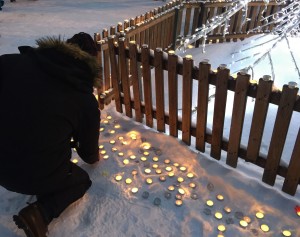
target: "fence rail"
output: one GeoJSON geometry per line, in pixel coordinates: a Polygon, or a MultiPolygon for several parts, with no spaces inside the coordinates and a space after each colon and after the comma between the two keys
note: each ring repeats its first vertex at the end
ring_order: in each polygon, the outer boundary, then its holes
{"type": "Polygon", "coordinates": [[[115,103],[117,111],[121,113],[125,112],[128,117],[133,117],[141,123],[143,116],[147,126],[156,128],[158,131],[165,132],[167,124],[171,136],[177,137],[180,130],[182,141],[200,151],[205,153],[205,143],[211,144],[211,157],[220,160],[222,150],[227,152],[226,164],[236,168],[239,157],[264,169],[262,181],[273,186],[278,174],[286,179],[281,190],[294,196],[299,182],[300,150],[300,130],[293,151],[289,166],[285,167],[280,162],[291,118],[293,112],[300,112],[300,100],[297,87],[284,86],[282,91],[272,91],[272,81],[268,81],[261,78],[258,84],[250,82],[250,74],[237,73],[237,78],[230,77],[230,71],[226,68],[219,67],[216,72],[211,71],[210,63],[202,62],[195,66],[193,59],[188,56],[182,59],[173,52],[166,53],[160,48],[152,50],[146,44],[140,48],[134,41],[127,44],[125,39],[111,36],[108,41],[111,63],[111,74],[114,86],[115,103]],[[268,108],[270,103],[277,105],[278,110],[267,157],[261,156],[259,152],[268,108]],[[245,148],[240,145],[246,106],[246,101],[248,97],[256,98],[248,144],[245,148]],[[223,137],[223,130],[225,115],[227,91],[234,91],[234,98],[229,139],[223,137]],[[211,133],[207,131],[207,123],[208,93],[209,85],[216,85],[215,100],[211,133]],[[192,121],[193,80],[198,82],[197,107],[197,118],[195,122],[192,121]],[[178,91],[179,76],[182,77],[182,96],[178,91]],[[178,114],[178,100],[182,100],[182,115],[178,114]],[[168,87],[166,87],[163,72],[167,72],[168,87]],[[165,95],[168,95],[168,104],[165,104],[165,95]],[[196,143],[190,143],[193,136],[196,143]],[[137,74],[141,70],[141,77],[137,74]],[[142,69],[137,65],[142,64],[142,69]],[[154,78],[150,76],[154,73],[154,78]],[[151,97],[155,94],[155,99],[151,97]]]}

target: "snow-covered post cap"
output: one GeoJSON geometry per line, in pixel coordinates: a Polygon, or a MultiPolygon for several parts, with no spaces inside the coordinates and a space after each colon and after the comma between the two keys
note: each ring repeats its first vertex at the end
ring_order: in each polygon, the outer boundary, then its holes
{"type": "Polygon", "coordinates": [[[184,57],[188,60],[191,60],[192,59],[192,55],[189,54],[184,57]]]}
{"type": "Polygon", "coordinates": [[[288,84],[288,87],[291,89],[297,88],[298,84],[296,82],[292,81],[291,80],[288,84]]]}
{"type": "Polygon", "coordinates": [[[269,75],[265,75],[261,78],[265,81],[270,81],[271,80],[271,76],[269,75]]]}
{"type": "Polygon", "coordinates": [[[209,59],[204,59],[201,61],[202,62],[200,63],[207,64],[209,63],[209,59]]]}
{"type": "Polygon", "coordinates": [[[219,70],[220,68],[222,70],[227,68],[227,65],[225,64],[220,64],[219,66],[219,70]]]}
{"type": "Polygon", "coordinates": [[[242,69],[238,72],[242,75],[246,75],[248,70],[245,68],[243,69],[242,69]]]}

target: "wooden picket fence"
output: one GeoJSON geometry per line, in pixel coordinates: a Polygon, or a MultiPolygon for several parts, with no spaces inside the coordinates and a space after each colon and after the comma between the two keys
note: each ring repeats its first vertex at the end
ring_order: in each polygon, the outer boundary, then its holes
{"type": "MultiPolygon", "coordinates": [[[[291,118],[293,112],[300,112],[300,101],[297,88],[285,86],[279,91],[272,91],[273,82],[261,78],[258,84],[251,83],[249,74],[238,73],[237,78],[233,78],[227,68],[219,67],[216,73],[211,70],[211,66],[206,62],[202,62],[195,66],[193,59],[188,56],[182,59],[169,49],[175,48],[181,36],[185,36],[193,33],[199,25],[223,11],[230,2],[209,2],[205,4],[194,2],[175,1],[138,17],[127,20],[108,30],[104,29],[102,33],[95,33],[95,40],[99,45],[98,57],[100,68],[99,77],[102,83],[98,90],[100,109],[114,99],[117,112],[123,113],[139,122],[145,122],[147,126],[155,128],[161,132],[166,132],[166,125],[171,136],[178,137],[178,132],[181,131],[180,139],[187,144],[202,152],[205,152],[205,143],[211,144],[211,157],[220,160],[222,150],[227,152],[226,162],[229,166],[236,167],[240,158],[257,165],[263,169],[262,181],[270,185],[274,185],[277,175],[284,177],[283,191],[291,195],[295,195],[300,179],[300,130],[297,137],[288,167],[281,165],[280,161],[285,143],[291,118]],[[267,156],[262,158],[260,151],[263,133],[266,122],[267,111],[270,103],[279,106],[267,156]],[[247,98],[255,98],[255,104],[248,143],[246,147],[240,146],[247,98]],[[223,139],[226,101],[228,91],[234,91],[234,98],[229,139],[223,139]],[[214,85],[216,89],[211,133],[207,128],[207,121],[210,85],[214,85]],[[196,122],[192,121],[193,80],[198,82],[197,97],[196,122]],[[182,77],[182,90],[185,94],[179,95],[178,88],[178,77],[182,77]],[[182,112],[179,116],[178,99],[182,100],[182,112]],[[166,93],[168,97],[168,104],[164,103],[166,93]],[[164,85],[166,79],[168,86],[164,85]]],[[[272,14],[281,8],[272,1],[266,6],[261,0],[248,4],[248,14],[249,22],[243,26],[239,24],[242,13],[239,12],[232,17],[229,32],[224,38],[222,34],[222,28],[217,28],[208,35],[207,43],[217,43],[245,38],[251,36],[247,31],[258,26],[261,13],[267,6],[265,14],[272,14]]],[[[268,32],[274,27],[270,25],[262,30],[268,32]]],[[[194,46],[197,47],[197,41],[194,46]]]]}

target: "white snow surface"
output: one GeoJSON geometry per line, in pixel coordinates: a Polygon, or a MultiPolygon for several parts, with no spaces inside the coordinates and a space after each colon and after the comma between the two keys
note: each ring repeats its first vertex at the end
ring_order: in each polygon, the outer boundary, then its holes
{"type": "MultiPolygon", "coordinates": [[[[100,163],[95,165],[84,164],[74,150],[73,159],[79,159],[78,164],[90,174],[93,184],[84,197],[68,207],[62,215],[49,225],[49,237],[73,236],[78,237],[97,237],[101,236],[116,237],[160,237],[164,236],[175,237],[206,237],[225,236],[229,237],[282,236],[282,230],[290,230],[293,236],[300,236],[300,218],[295,211],[295,207],[300,204],[300,191],[293,197],[281,192],[283,179],[278,176],[275,186],[271,187],[261,182],[262,170],[257,167],[243,161],[239,161],[237,170],[223,164],[226,157],[225,151],[220,162],[215,161],[209,157],[210,148],[207,144],[207,153],[198,153],[175,138],[152,130],[115,111],[113,102],[102,111],[101,132],[99,143],[103,148],[100,163]],[[185,193],[182,197],[183,206],[175,206],[175,196],[178,192],[181,187],[185,193]],[[248,216],[251,220],[246,228],[240,226],[240,219],[248,216]],[[175,177],[169,177],[165,167],[171,166],[175,177]],[[261,230],[262,223],[270,227],[268,233],[261,230]],[[146,142],[150,144],[149,154],[144,154],[146,142]],[[256,218],[257,211],[265,214],[263,219],[256,218]],[[224,225],[227,231],[223,232],[218,230],[219,225],[224,225]],[[166,182],[158,181],[161,175],[166,175],[166,182]],[[206,204],[207,200],[212,200],[214,204],[211,208],[206,204]],[[220,220],[214,216],[218,211],[223,215],[220,220]],[[115,181],[116,174],[123,176],[121,181],[115,181]],[[146,178],[152,178],[153,184],[146,184],[146,178]],[[175,191],[167,191],[170,185],[175,186],[175,191]],[[131,178],[133,182],[129,184],[124,183],[127,178],[131,178]],[[138,192],[134,194],[130,190],[137,186],[138,192]],[[225,200],[219,201],[216,195],[222,195],[225,200]],[[231,213],[225,213],[224,208],[231,208],[231,213]],[[182,183],[177,182],[178,177],[185,179],[182,183]],[[187,171],[180,171],[181,166],[187,167],[187,171]],[[194,178],[187,178],[188,173],[194,174],[194,178]],[[146,168],[152,169],[150,174],[145,173],[146,168]],[[191,182],[196,184],[195,189],[189,186],[191,182]],[[162,169],[162,174],[157,174],[156,169],[162,169]],[[148,198],[143,197],[146,191],[150,194],[148,198]],[[160,201],[159,205],[154,204],[158,197],[160,201]],[[124,165],[124,159],[128,159],[129,163],[124,165]],[[152,157],[157,157],[159,161],[154,161],[152,157]],[[134,133],[137,140],[131,138],[134,133]],[[172,197],[166,199],[166,193],[172,197]],[[132,175],[133,169],[138,174],[132,175]],[[165,164],[168,159],[171,164],[165,164]],[[112,139],[116,144],[111,144],[112,139]],[[158,168],[152,168],[156,164],[158,168]]],[[[6,1],[0,16],[0,54],[18,53],[17,47],[21,45],[35,45],[35,40],[40,37],[58,35],[66,39],[81,31],[93,34],[127,19],[141,14],[165,3],[160,1],[151,1],[121,0],[115,1],[87,0],[40,0],[36,1],[19,0],[13,3],[6,1]]],[[[36,197],[9,192],[0,186],[0,236],[9,237],[26,236],[23,232],[16,227],[12,220],[12,216],[25,206],[27,202],[33,202],[36,197]]],[[[196,63],[205,58],[209,58],[214,69],[221,63],[226,63],[233,72],[242,68],[232,64],[232,52],[240,52],[233,57],[247,57],[242,49],[256,42],[255,38],[232,43],[208,45],[204,55],[195,49],[180,54],[192,54],[196,63]]],[[[290,81],[299,82],[299,78],[283,40],[272,52],[272,57],[276,74],[275,84],[279,87],[290,81]]],[[[285,147],[283,161],[288,163],[299,128],[299,113],[294,113],[288,135],[288,141],[285,147]]],[[[262,143],[263,153],[267,153],[276,114],[277,107],[271,105],[269,111],[266,126],[262,143]]],[[[248,100],[242,143],[247,145],[254,101],[248,100]]],[[[256,79],[266,74],[271,74],[269,62],[265,60],[258,65],[260,69],[254,72],[256,79]]],[[[290,38],[290,45],[299,64],[300,56],[296,49],[296,39],[290,38]]],[[[230,113],[226,111],[225,130],[224,136],[228,136],[230,128],[230,113]]],[[[229,95],[228,101],[232,100],[233,95],[229,95]]],[[[212,117],[213,111],[208,115],[212,117]]],[[[253,56],[253,52],[247,55],[253,56]]]]}

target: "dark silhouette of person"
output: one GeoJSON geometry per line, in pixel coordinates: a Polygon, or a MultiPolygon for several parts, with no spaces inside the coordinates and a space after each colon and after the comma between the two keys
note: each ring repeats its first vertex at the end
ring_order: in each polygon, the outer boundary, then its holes
{"type": "Polygon", "coordinates": [[[58,37],[45,37],[37,40],[38,47],[23,46],[19,47],[20,54],[8,54],[0,56],[0,185],[13,192],[30,195],[36,195],[37,200],[24,208],[13,218],[17,226],[25,231],[28,237],[46,237],[49,223],[60,215],[69,205],[83,196],[92,184],[87,172],[75,164],[71,162],[72,152],[72,147],[76,148],[78,154],[85,163],[92,164],[97,163],[99,159],[99,149],[98,144],[100,120],[100,112],[97,101],[93,94],[93,84],[97,74],[96,49],[95,42],[89,34],[81,32],[65,42],[58,37]]]}

